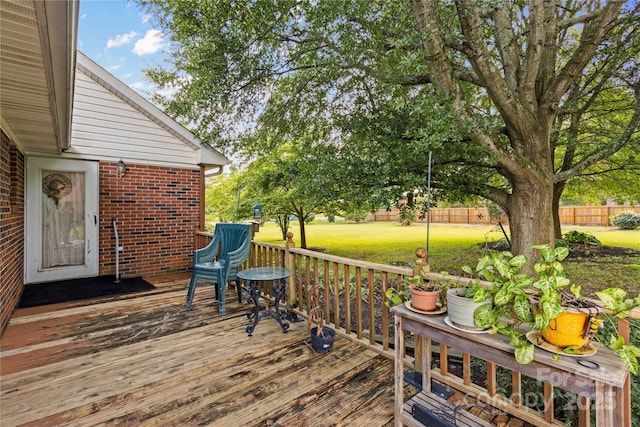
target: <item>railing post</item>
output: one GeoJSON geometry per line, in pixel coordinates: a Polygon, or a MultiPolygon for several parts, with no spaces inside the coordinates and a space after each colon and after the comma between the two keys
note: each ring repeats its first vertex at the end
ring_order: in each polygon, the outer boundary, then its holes
{"type": "MultiPolygon", "coordinates": [[[[415,250],[415,253],[417,259],[413,267],[413,276],[419,276],[423,272],[430,272],[430,265],[426,262],[427,252],[425,248],[420,247],[415,250]]],[[[422,343],[423,337],[419,335],[414,335],[414,368],[417,373],[422,373],[425,368],[430,370],[430,366],[426,367],[422,366],[423,358],[423,353],[422,355],[423,348],[422,343]]]]}
{"type": "Polygon", "coordinates": [[[289,284],[288,301],[290,307],[294,306],[297,302],[296,293],[296,284],[295,284],[297,275],[295,269],[294,254],[290,253],[290,248],[294,248],[295,244],[293,240],[293,232],[287,232],[286,235],[284,262],[285,262],[285,267],[290,269],[293,273],[289,280],[289,284]]]}
{"type": "MultiPolygon", "coordinates": [[[[631,427],[631,390],[630,375],[627,375],[626,381],[622,391],[623,395],[623,427],[631,427]]],[[[628,319],[622,319],[618,318],[618,332],[620,336],[622,336],[625,341],[625,344],[630,345],[630,323],[628,319]]]]}

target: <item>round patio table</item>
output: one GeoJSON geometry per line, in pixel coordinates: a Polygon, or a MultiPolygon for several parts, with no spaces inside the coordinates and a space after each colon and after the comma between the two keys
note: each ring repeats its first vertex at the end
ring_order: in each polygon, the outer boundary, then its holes
{"type": "Polygon", "coordinates": [[[274,318],[282,328],[284,333],[288,332],[289,324],[283,321],[283,310],[279,305],[282,298],[286,295],[287,287],[287,278],[292,274],[291,270],[281,267],[261,267],[246,269],[238,272],[238,278],[246,280],[249,293],[248,302],[256,304],[251,312],[247,314],[249,320],[253,320],[252,324],[245,329],[250,337],[259,321],[263,318],[268,316],[274,318]],[[269,281],[273,282],[274,310],[270,309],[268,303],[265,310],[260,313],[259,301],[261,289],[258,283],[262,281],[269,281]]]}

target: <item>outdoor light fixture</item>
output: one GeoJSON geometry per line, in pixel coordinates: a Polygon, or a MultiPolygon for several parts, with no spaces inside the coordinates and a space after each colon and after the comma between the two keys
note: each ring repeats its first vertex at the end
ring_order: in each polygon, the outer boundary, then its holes
{"type": "Polygon", "coordinates": [[[125,174],[126,170],[126,166],[123,160],[122,159],[118,161],[117,168],[117,175],[121,180],[125,174]]]}

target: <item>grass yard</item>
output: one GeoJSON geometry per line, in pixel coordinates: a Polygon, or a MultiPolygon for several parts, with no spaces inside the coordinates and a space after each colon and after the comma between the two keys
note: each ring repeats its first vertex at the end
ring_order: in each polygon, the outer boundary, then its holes
{"type": "MultiPolygon", "coordinates": [[[[380,263],[412,263],[415,259],[415,248],[426,246],[426,224],[414,224],[406,226],[391,222],[355,223],[315,221],[306,225],[307,243],[308,248],[322,248],[326,252],[334,255],[380,263]]],[[[587,292],[614,286],[622,287],[636,295],[640,287],[640,270],[629,268],[628,264],[640,264],[640,231],[600,227],[566,227],[563,232],[573,229],[594,234],[604,245],[628,248],[634,254],[621,256],[587,256],[566,260],[565,265],[569,278],[575,283],[582,284],[587,292]]],[[[502,232],[494,226],[486,225],[482,226],[458,224],[431,224],[429,232],[429,261],[432,271],[447,271],[451,274],[462,274],[460,266],[465,264],[475,266],[476,262],[487,251],[483,247],[484,243],[497,241],[503,237],[502,232]]],[[[275,223],[269,222],[261,226],[255,237],[258,241],[280,244],[284,243],[279,229],[275,223]]],[[[296,246],[300,246],[298,221],[293,221],[290,227],[296,246]]]]}

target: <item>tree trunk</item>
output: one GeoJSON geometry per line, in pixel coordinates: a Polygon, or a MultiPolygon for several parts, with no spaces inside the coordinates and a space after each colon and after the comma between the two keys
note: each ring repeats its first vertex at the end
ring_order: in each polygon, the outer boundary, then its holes
{"type": "Polygon", "coordinates": [[[276,221],[281,231],[282,235],[282,240],[286,241],[286,234],[288,230],[289,226],[289,223],[288,214],[286,215],[277,215],[276,217],[276,221]]]}
{"type": "Polygon", "coordinates": [[[305,226],[304,215],[298,214],[297,217],[298,217],[300,232],[300,243],[301,241],[300,247],[304,249],[308,248],[307,247],[306,242],[306,233],[305,226]]]}
{"type": "Polygon", "coordinates": [[[528,268],[532,269],[533,263],[540,259],[540,252],[532,248],[533,245],[548,244],[553,244],[554,240],[553,201],[553,188],[552,177],[549,177],[548,182],[536,182],[529,179],[517,179],[513,181],[512,193],[508,199],[509,227],[512,240],[511,252],[515,254],[524,254],[529,261],[528,268]]]}
{"type": "Polygon", "coordinates": [[[557,183],[554,185],[553,202],[553,209],[554,231],[554,235],[555,239],[562,239],[562,234],[561,225],[559,211],[560,201],[566,182],[561,183],[557,183]]]}

